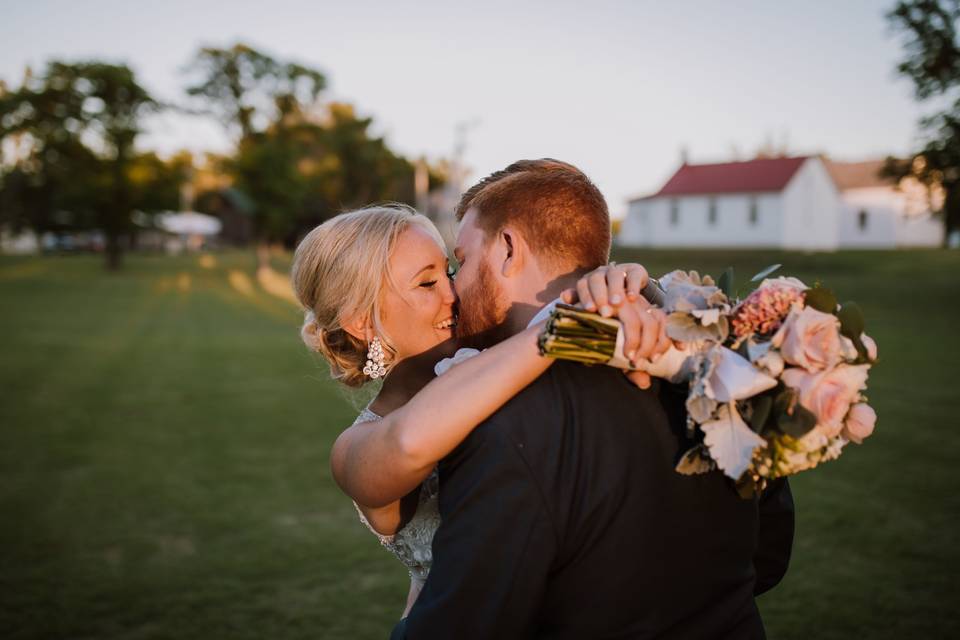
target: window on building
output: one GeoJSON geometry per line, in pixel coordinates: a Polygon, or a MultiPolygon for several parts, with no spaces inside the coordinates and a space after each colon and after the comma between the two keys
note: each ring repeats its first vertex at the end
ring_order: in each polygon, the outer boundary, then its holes
{"type": "Polygon", "coordinates": [[[677,200],[671,200],[670,205],[670,222],[671,226],[677,226],[679,223],[679,209],[677,200]]]}
{"type": "Polygon", "coordinates": [[[858,214],[858,227],[861,232],[866,231],[868,226],[868,213],[865,209],[861,209],[858,214]]]}
{"type": "Polygon", "coordinates": [[[755,198],[751,198],[749,205],[748,221],[751,226],[757,225],[759,216],[758,215],[758,204],[755,198]]]}
{"type": "Polygon", "coordinates": [[[717,204],[715,198],[710,198],[708,206],[708,224],[712,226],[716,224],[717,220],[717,204]]]}

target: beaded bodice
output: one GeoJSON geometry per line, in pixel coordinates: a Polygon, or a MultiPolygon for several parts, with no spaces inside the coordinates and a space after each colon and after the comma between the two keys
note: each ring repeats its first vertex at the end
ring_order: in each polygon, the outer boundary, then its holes
{"type": "MultiPolygon", "coordinates": [[[[425,581],[432,562],[432,554],[431,545],[433,536],[440,524],[440,517],[438,504],[439,480],[436,467],[421,486],[417,508],[412,519],[393,535],[383,535],[376,532],[355,503],[360,519],[380,541],[382,545],[391,551],[408,569],[412,579],[421,582],[425,581]]],[[[380,416],[365,408],[357,418],[354,424],[381,420],[380,416]]]]}

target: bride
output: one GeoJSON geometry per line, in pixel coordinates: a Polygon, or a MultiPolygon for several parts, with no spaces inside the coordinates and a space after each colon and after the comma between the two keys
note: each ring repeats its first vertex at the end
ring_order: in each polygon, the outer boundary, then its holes
{"type": "MultiPolygon", "coordinates": [[[[536,343],[542,322],[467,360],[458,352],[458,364],[437,377],[436,362],[454,354],[457,314],[452,272],[439,233],[428,218],[401,204],[363,209],[339,215],[312,230],[297,247],[292,268],[293,287],[306,315],[301,332],[304,342],[328,361],[334,379],[354,389],[381,377],[384,383],[374,399],[332,445],[331,464],[334,480],[355,503],[361,519],[409,570],[411,581],[404,617],[414,603],[431,567],[431,539],[439,524],[437,463],[451,452],[481,423],[551,366],[552,360],[541,356],[536,343]]],[[[638,295],[647,282],[647,272],[638,264],[596,269],[578,282],[579,297],[606,315],[620,315],[627,329],[627,353],[634,352],[634,358],[653,358],[669,346],[663,328],[663,316],[638,295]]],[[[629,374],[638,387],[650,386],[646,373],[629,374]]],[[[575,293],[567,291],[564,298],[572,302],[575,293]]]]}

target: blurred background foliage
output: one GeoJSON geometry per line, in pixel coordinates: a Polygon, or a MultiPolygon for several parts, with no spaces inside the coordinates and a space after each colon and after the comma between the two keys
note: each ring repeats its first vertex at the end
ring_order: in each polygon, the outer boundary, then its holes
{"type": "MultiPolygon", "coordinates": [[[[104,235],[107,268],[118,269],[124,249],[135,247],[137,233],[157,212],[194,207],[219,217],[238,213],[249,218],[249,233],[239,235],[235,241],[292,246],[306,230],[344,209],[381,201],[416,203],[414,162],[391,150],[385,140],[371,133],[372,118],[360,116],[350,103],[322,101],[327,79],[321,71],[295,62],[278,60],[243,43],[224,48],[201,48],[185,69],[185,95],[181,104],[162,103],[145,91],[129,66],[98,61],[52,61],[38,74],[28,69],[19,87],[0,86],[0,144],[4,150],[0,173],[0,225],[16,232],[28,229],[39,234],[99,229],[104,235]],[[187,151],[165,159],[135,146],[146,116],[164,110],[175,110],[214,117],[231,135],[233,150],[225,155],[208,154],[200,163],[187,151]]],[[[444,163],[426,167],[428,191],[444,185],[444,163]]]]}

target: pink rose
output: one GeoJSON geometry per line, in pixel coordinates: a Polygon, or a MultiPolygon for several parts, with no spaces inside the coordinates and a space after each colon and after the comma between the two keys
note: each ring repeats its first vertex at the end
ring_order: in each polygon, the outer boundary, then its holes
{"type": "Polygon", "coordinates": [[[864,403],[858,403],[851,407],[844,424],[843,435],[849,440],[859,444],[873,433],[877,417],[873,408],[864,403]]]}
{"type": "Polygon", "coordinates": [[[812,372],[821,371],[834,366],[842,361],[842,351],[840,339],[840,322],[834,315],[821,312],[811,307],[805,307],[801,310],[793,309],[782,326],[772,339],[773,346],[778,347],[787,363],[794,364],[812,372]]]}
{"type": "Polygon", "coordinates": [[[875,361],[877,357],[878,353],[878,348],[876,342],[872,338],[865,334],[861,334],[861,341],[865,347],[867,351],[867,356],[870,361],[875,361]]]}
{"type": "Polygon", "coordinates": [[[844,420],[852,404],[857,401],[860,391],[866,387],[869,365],[840,365],[835,368],[818,373],[810,373],[799,368],[789,368],[783,372],[782,379],[785,384],[798,390],[800,403],[817,417],[818,424],[829,438],[839,435],[844,426],[844,420]]]}

